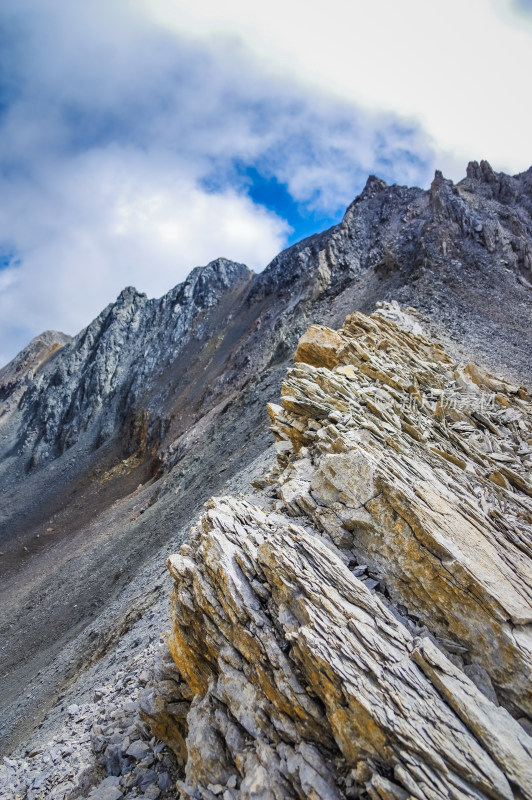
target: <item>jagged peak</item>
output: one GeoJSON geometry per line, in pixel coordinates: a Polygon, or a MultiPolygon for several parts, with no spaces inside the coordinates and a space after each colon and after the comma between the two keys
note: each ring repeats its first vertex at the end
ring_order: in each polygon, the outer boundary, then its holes
{"type": "Polygon", "coordinates": [[[445,178],[441,170],[435,170],[434,178],[431,185],[431,189],[436,188],[443,185],[452,186],[453,182],[451,179],[445,178]]]}
{"type": "Polygon", "coordinates": [[[218,257],[204,266],[195,267],[189,274],[184,282],[175,287],[169,294],[170,299],[181,306],[193,303],[200,307],[209,307],[215,304],[226,290],[231,288],[241,281],[250,279],[253,273],[246,265],[222,257],[218,257]]]}
{"type": "Polygon", "coordinates": [[[360,196],[361,198],[365,198],[372,197],[377,194],[388,188],[388,184],[382,179],[373,174],[369,175],[364,188],[360,196]]]}
{"type": "Polygon", "coordinates": [[[222,280],[231,281],[235,278],[238,279],[250,275],[252,272],[245,264],[228,259],[224,257],[218,257],[202,267],[197,267],[191,272],[189,277],[195,275],[204,280],[213,277],[221,278],[222,280]]]}
{"type": "Polygon", "coordinates": [[[10,362],[0,369],[0,381],[2,376],[11,372],[25,367],[30,363],[42,357],[43,352],[48,351],[51,353],[72,341],[72,337],[62,332],[51,330],[46,330],[33,338],[10,362]]]}
{"type": "Polygon", "coordinates": [[[144,293],[138,291],[135,287],[131,286],[126,286],[120,293],[117,298],[115,305],[123,306],[131,304],[136,300],[142,300],[147,299],[147,295],[144,293]]]}
{"type": "Polygon", "coordinates": [[[0,399],[5,400],[9,397],[18,398],[17,390],[33,379],[34,375],[53,354],[72,341],[72,337],[57,331],[47,330],[33,338],[28,345],[0,370],[0,399]]]}
{"type": "Polygon", "coordinates": [[[488,182],[492,182],[497,179],[497,174],[493,169],[487,160],[481,160],[480,163],[476,161],[471,161],[468,163],[466,172],[467,178],[488,182]]]}
{"type": "Polygon", "coordinates": [[[48,329],[39,334],[30,341],[29,346],[34,343],[41,342],[48,344],[65,344],[73,340],[71,336],[60,331],[48,329]]]}
{"type": "Polygon", "coordinates": [[[200,267],[199,269],[206,270],[211,270],[215,272],[220,272],[229,270],[234,272],[235,268],[239,271],[243,270],[249,271],[249,268],[245,264],[228,259],[224,257],[218,257],[211,261],[204,267],[200,267]]]}
{"type": "Polygon", "coordinates": [[[457,190],[452,180],[444,177],[442,170],[436,170],[429,191],[430,202],[435,214],[447,216],[455,216],[451,210],[454,206],[456,200],[453,196],[457,195],[457,190]]]}

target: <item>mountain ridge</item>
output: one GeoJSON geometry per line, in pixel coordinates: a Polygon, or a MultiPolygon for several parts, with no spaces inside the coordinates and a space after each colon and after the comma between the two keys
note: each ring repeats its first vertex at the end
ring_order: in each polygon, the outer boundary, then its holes
{"type": "Polygon", "coordinates": [[[76,641],[75,663],[80,670],[87,661],[89,631],[107,607],[116,602],[147,561],[173,540],[176,516],[184,529],[206,499],[264,451],[268,443],[265,406],[276,396],[298,340],[312,322],[338,329],[349,312],[372,312],[377,302],[397,299],[402,306],[415,306],[430,333],[440,338],[455,356],[476,360],[516,383],[530,382],[532,253],[532,169],[513,177],[493,172],[486,162],[470,162],[466,178],[455,185],[437,173],[429,190],[388,185],[372,175],[339,224],[280,253],[262,273],[253,274],[244,266],[221,258],[193,271],[184,282],[154,301],[129,286],[85,329],[44,360],[33,377],[17,385],[20,396],[0,415],[0,481],[5,499],[0,518],[1,573],[6,589],[6,621],[3,628],[2,674],[5,680],[0,705],[5,713],[3,748],[9,748],[32,728],[73,674],[60,654],[76,641]],[[57,664],[56,684],[38,688],[39,699],[25,697],[46,662],[57,664]]]}

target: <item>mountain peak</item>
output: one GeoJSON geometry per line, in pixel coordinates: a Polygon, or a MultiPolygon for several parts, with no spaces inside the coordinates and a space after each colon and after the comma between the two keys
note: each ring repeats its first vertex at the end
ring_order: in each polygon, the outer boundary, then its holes
{"type": "Polygon", "coordinates": [[[470,178],[487,182],[492,182],[497,179],[497,175],[487,160],[481,160],[480,163],[476,161],[471,161],[468,163],[466,172],[467,178],[470,178]]]}
{"type": "Polygon", "coordinates": [[[368,178],[365,185],[360,197],[365,198],[371,197],[379,193],[388,188],[388,184],[382,179],[371,173],[368,178]]]}
{"type": "Polygon", "coordinates": [[[145,300],[147,299],[147,295],[144,293],[138,291],[134,286],[128,286],[121,290],[118,296],[116,301],[116,305],[122,306],[126,306],[130,305],[136,301],[145,300]]]}

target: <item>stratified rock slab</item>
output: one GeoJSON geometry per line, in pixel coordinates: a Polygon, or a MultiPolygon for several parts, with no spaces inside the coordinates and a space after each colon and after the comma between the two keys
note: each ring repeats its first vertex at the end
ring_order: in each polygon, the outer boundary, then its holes
{"type": "Polygon", "coordinates": [[[264,481],[272,498],[263,508],[232,498],[213,499],[180,554],[167,562],[174,581],[170,651],[194,698],[187,717],[186,760],[180,791],[187,798],[356,798],[377,800],[495,798],[532,798],[532,741],[515,717],[530,717],[531,614],[532,610],[530,463],[532,418],[528,394],[469,365],[460,367],[438,346],[422,337],[399,309],[385,307],[375,316],[351,315],[339,333],[314,326],[299,346],[296,365],[284,383],[282,406],[270,405],[273,428],[279,440],[279,468],[264,481]],[[389,310],[407,329],[387,320],[389,310]]]}
{"type": "MultiPolygon", "coordinates": [[[[379,312],[371,318],[355,313],[345,321],[336,369],[331,370],[318,362],[299,362],[284,383],[282,407],[270,405],[276,435],[289,440],[300,458],[295,458],[280,479],[290,513],[306,515],[381,576],[391,597],[439,635],[467,648],[473,661],[487,670],[501,697],[517,713],[531,714],[532,590],[532,407],[527,392],[483,372],[474,365],[458,366],[433,342],[399,329],[379,312]]],[[[331,334],[324,328],[323,339],[328,342],[331,334]]]]}
{"type": "Polygon", "coordinates": [[[388,786],[386,797],[406,797],[399,787],[421,798],[515,797],[510,782],[519,785],[524,796],[532,797],[532,741],[509,713],[489,702],[459,668],[455,667],[428,638],[417,639],[397,620],[380,598],[355,577],[323,540],[277,514],[267,515],[243,502],[228,498],[214,501],[194,533],[195,558],[173,555],[168,566],[176,582],[172,603],[171,651],[183,676],[197,693],[189,723],[186,794],[194,798],[196,788],[216,782],[225,785],[233,774],[239,774],[240,797],[343,797],[342,783],[352,770],[370,787],[388,786]]]}

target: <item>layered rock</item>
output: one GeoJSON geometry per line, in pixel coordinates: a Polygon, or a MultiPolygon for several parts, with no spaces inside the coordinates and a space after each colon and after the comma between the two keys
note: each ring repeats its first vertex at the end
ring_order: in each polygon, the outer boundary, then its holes
{"type": "Polygon", "coordinates": [[[184,798],[371,798],[375,800],[532,797],[532,740],[528,734],[532,713],[530,689],[531,631],[532,406],[527,390],[490,375],[473,364],[458,364],[441,347],[419,333],[419,321],[395,305],[381,307],[372,317],[350,314],[340,332],[315,325],[301,338],[294,365],[283,384],[282,405],[269,405],[280,465],[261,483],[262,494],[249,501],[226,497],[211,500],[189,543],[167,562],[173,578],[171,652],[193,701],[180,723],[185,745],[180,790],[184,798]]]}
{"type": "MultiPolygon", "coordinates": [[[[372,176],[338,225],[284,250],[260,275],[223,258],[192,271],[188,279],[159,299],[149,299],[129,287],[84,330],[53,353],[45,348],[35,363],[23,354],[0,373],[0,576],[4,586],[0,662],[0,751],[9,751],[42,716],[43,709],[55,701],[56,688],[47,687],[47,698],[28,690],[29,684],[46,693],[38,672],[53,662],[58,687],[70,679],[64,649],[97,617],[174,535],[176,518],[188,527],[209,494],[226,492],[225,483],[267,449],[266,401],[275,397],[300,336],[312,322],[337,328],[350,310],[372,312],[376,302],[395,298],[420,310],[431,331],[445,336],[446,349],[496,369],[516,383],[529,380],[532,339],[530,256],[532,244],[532,170],[513,177],[496,173],[485,163],[471,163],[464,180],[454,184],[437,174],[429,190],[388,185],[372,176]]],[[[89,641],[78,640],[76,664],[93,653],[89,641]]]]}
{"type": "Polygon", "coordinates": [[[432,341],[405,333],[378,313],[369,319],[357,313],[348,317],[341,333],[333,370],[328,349],[331,333],[325,329],[312,330],[302,338],[296,357],[297,364],[283,385],[283,406],[269,406],[277,434],[297,451],[310,445],[311,453],[292,461],[282,478],[281,495],[292,514],[307,514],[315,524],[325,529],[338,546],[350,550],[359,561],[367,562],[384,583],[391,598],[443,636],[466,645],[514,710],[532,713],[529,667],[532,642],[531,496],[532,432],[531,407],[527,391],[486,374],[471,363],[460,367],[432,341]]]}

